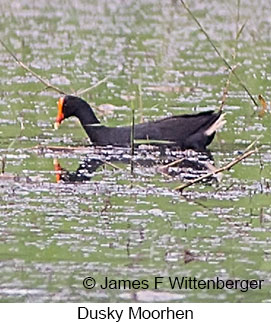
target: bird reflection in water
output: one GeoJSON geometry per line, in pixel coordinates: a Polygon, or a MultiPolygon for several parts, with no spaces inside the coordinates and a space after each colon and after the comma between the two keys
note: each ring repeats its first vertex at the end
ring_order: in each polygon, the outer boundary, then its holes
{"type": "MultiPolygon", "coordinates": [[[[104,165],[109,165],[116,169],[123,171],[127,171],[124,168],[117,166],[121,164],[129,164],[133,163],[135,175],[140,168],[142,175],[142,169],[146,171],[146,175],[161,173],[168,178],[176,178],[182,181],[191,180],[197,177],[215,170],[214,162],[210,152],[197,152],[190,150],[182,151],[177,148],[176,149],[160,146],[143,146],[136,149],[133,157],[131,159],[131,150],[128,148],[104,147],[96,148],[85,156],[83,160],[79,164],[77,170],[73,171],[67,170],[61,167],[60,162],[56,159],[54,159],[54,166],[57,182],[75,183],[76,182],[86,182],[91,180],[97,170],[104,165]]],[[[212,178],[211,181],[216,180],[216,178],[212,178]]]]}

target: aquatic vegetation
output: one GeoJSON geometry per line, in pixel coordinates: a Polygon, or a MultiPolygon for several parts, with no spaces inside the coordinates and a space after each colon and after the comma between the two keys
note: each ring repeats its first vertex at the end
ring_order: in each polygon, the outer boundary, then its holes
{"type": "Polygon", "coordinates": [[[97,302],[102,301],[269,302],[271,298],[270,247],[271,210],[270,205],[271,182],[270,121],[269,104],[271,91],[269,70],[270,42],[269,21],[270,3],[247,1],[236,9],[236,0],[226,4],[213,0],[207,2],[189,1],[189,7],[221,54],[244,83],[259,107],[254,103],[195,23],[178,2],[145,0],[121,2],[117,0],[71,1],[61,2],[41,0],[37,2],[22,1],[4,2],[3,27],[1,38],[18,60],[31,70],[21,67],[1,45],[0,50],[0,155],[5,156],[0,177],[0,250],[1,284],[0,295],[2,301],[44,301],[97,302]],[[81,95],[94,106],[111,103],[111,113],[101,113],[99,117],[108,125],[133,124],[133,110],[135,123],[183,113],[195,113],[212,109],[222,109],[226,115],[227,122],[210,147],[212,159],[188,151],[185,157],[181,151],[162,152],[146,143],[132,154],[130,148],[116,151],[111,147],[92,147],[76,120],[72,120],[56,132],[53,128],[59,91],[52,90],[52,86],[64,93],[81,95]],[[172,290],[169,283],[159,290],[86,290],[82,285],[83,279],[91,274],[101,284],[105,277],[123,279],[151,281],[153,276],[188,277],[211,280],[218,277],[224,280],[264,279],[263,289],[245,291],[218,291],[172,290]],[[223,174],[221,180],[213,176],[215,169],[220,169],[247,153],[246,148],[260,136],[262,136],[251,150],[255,151],[223,174]],[[211,173],[211,177],[180,192],[174,188],[211,173]],[[36,73],[45,82],[41,82],[32,72],[36,73]],[[131,175],[131,159],[134,169],[131,175]]]}

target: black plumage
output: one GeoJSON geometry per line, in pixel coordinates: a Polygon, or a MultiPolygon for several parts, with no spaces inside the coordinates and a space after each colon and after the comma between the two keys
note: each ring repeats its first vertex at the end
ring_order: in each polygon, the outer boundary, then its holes
{"type": "MultiPolygon", "coordinates": [[[[134,126],[134,139],[138,140],[161,141],[166,141],[170,145],[174,145],[179,147],[184,150],[191,149],[202,151],[210,144],[214,137],[216,129],[223,124],[221,112],[208,111],[195,114],[190,114],[168,117],[160,120],[137,124],[134,126]]],[[[93,144],[98,145],[129,146],[131,139],[131,126],[108,127],[101,124],[95,115],[93,111],[87,102],[80,98],[75,96],[66,96],[59,99],[58,108],[58,114],[56,122],[57,127],[64,119],[74,116],[78,118],[93,144]]]]}

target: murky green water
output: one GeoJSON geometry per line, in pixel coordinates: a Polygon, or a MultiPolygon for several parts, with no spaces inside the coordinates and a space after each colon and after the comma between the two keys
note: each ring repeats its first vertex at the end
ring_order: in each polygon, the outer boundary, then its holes
{"type": "MultiPolygon", "coordinates": [[[[162,165],[136,165],[133,177],[128,163],[114,163],[103,150],[55,151],[35,146],[83,146],[88,144],[85,134],[76,120],[66,120],[58,131],[53,130],[58,94],[48,90],[18,66],[1,46],[0,49],[0,154],[6,157],[5,174],[0,177],[0,300],[9,302],[94,301],[113,301],[136,300],[143,301],[226,302],[270,302],[271,263],[270,150],[270,112],[261,119],[253,115],[253,106],[247,95],[232,77],[225,108],[227,124],[217,136],[210,147],[217,167],[230,161],[259,135],[263,135],[259,153],[250,157],[225,174],[220,183],[212,182],[189,187],[182,195],[173,189],[187,179],[186,175],[172,177],[159,171],[162,165]],[[156,291],[151,284],[150,289],[119,290],[83,289],[82,282],[86,276],[93,276],[99,284],[107,276],[113,279],[152,280],[156,276],[238,279],[265,279],[263,289],[244,292],[237,290],[172,290],[167,282],[156,291]],[[72,183],[63,182],[57,183],[53,160],[57,158],[59,165],[69,171],[75,171],[86,158],[92,159],[100,157],[107,162],[89,176],[89,181],[72,183]]],[[[110,74],[109,80],[84,96],[92,105],[112,104],[114,109],[98,115],[102,122],[111,125],[129,124],[131,117],[129,97],[133,95],[137,121],[154,119],[166,115],[185,113],[218,107],[228,75],[225,67],[191,19],[177,2],[152,0],[100,1],[10,1],[0,0],[0,36],[16,54],[23,61],[52,83],[71,93],[88,87],[110,74]]],[[[254,95],[261,94],[270,102],[271,3],[267,1],[241,1],[239,22],[237,18],[237,0],[224,3],[214,1],[189,1],[190,7],[208,31],[222,53],[232,65],[238,64],[236,71],[254,95]],[[236,31],[246,22],[245,27],[236,45],[236,31]],[[232,57],[236,48],[236,59],[232,57]]],[[[147,156],[157,160],[156,151],[147,156]]]]}

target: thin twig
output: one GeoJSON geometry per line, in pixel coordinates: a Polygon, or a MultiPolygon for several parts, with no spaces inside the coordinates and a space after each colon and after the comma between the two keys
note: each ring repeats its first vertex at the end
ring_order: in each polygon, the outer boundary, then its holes
{"type": "Polygon", "coordinates": [[[33,150],[38,149],[45,151],[48,150],[55,152],[73,152],[86,153],[90,151],[90,147],[86,146],[68,147],[70,146],[49,146],[37,145],[29,149],[33,150]]]}
{"type": "Polygon", "coordinates": [[[116,165],[112,163],[107,161],[103,161],[104,163],[104,164],[108,165],[117,170],[122,170],[122,168],[117,166],[116,165]]]}
{"type": "MultiPolygon", "coordinates": [[[[246,24],[246,22],[242,25],[240,29],[239,30],[240,11],[240,0],[237,0],[237,11],[236,24],[236,28],[235,45],[233,51],[233,59],[235,63],[237,55],[238,47],[238,40],[240,36],[243,31],[246,24]]],[[[223,91],[223,94],[220,107],[219,106],[219,111],[223,111],[222,110],[224,106],[228,95],[231,78],[232,74],[233,74],[231,70],[229,72],[228,78],[226,82],[225,87],[223,91]]],[[[236,65],[231,68],[234,70],[237,68],[237,65],[236,65]]]]}
{"type": "Polygon", "coordinates": [[[220,168],[219,168],[212,172],[210,172],[202,176],[188,182],[175,188],[175,190],[182,191],[183,189],[195,184],[196,183],[200,182],[205,179],[209,178],[216,174],[220,173],[224,171],[229,170],[235,165],[237,164],[244,159],[257,152],[257,149],[253,149],[255,150],[250,150],[244,153],[233,160],[231,162],[220,168]]]}
{"type": "Polygon", "coordinates": [[[135,144],[135,110],[134,103],[131,99],[131,119],[132,117],[131,124],[131,132],[130,136],[131,136],[130,140],[131,150],[131,175],[133,175],[134,171],[134,162],[135,144]]]}
{"type": "Polygon", "coordinates": [[[245,150],[244,153],[250,150],[263,136],[264,135],[260,135],[258,136],[257,137],[245,150]]]}
{"type": "MultiPolygon", "coordinates": [[[[24,123],[23,124],[23,119],[19,119],[18,117],[20,124],[20,131],[16,136],[11,142],[7,148],[8,152],[16,142],[18,139],[22,134],[23,130],[25,130],[24,123]]],[[[4,174],[5,170],[6,162],[6,155],[3,155],[1,159],[1,169],[0,173],[3,174],[4,174]]]]}
{"type": "Polygon", "coordinates": [[[76,94],[78,96],[79,96],[86,93],[87,92],[91,91],[92,90],[102,84],[106,82],[110,76],[106,76],[106,77],[99,81],[93,85],[83,90],[81,90],[77,92],[73,93],[76,94]]]}
{"type": "Polygon", "coordinates": [[[211,172],[200,177],[185,184],[175,188],[176,190],[180,190],[180,191],[184,188],[185,188],[212,176],[216,174],[225,171],[223,170],[228,170],[233,166],[238,163],[245,158],[246,158],[252,154],[252,153],[257,152],[257,149],[251,151],[250,149],[263,137],[263,135],[259,135],[252,143],[251,142],[247,148],[246,146],[246,148],[242,155],[241,155],[233,160],[233,161],[222,167],[217,169],[215,169],[211,172]]]}
{"type": "MultiPolygon", "coordinates": [[[[43,84],[47,87],[42,90],[51,89],[61,94],[65,95],[69,94],[67,93],[63,90],[53,85],[47,80],[43,78],[28,66],[18,59],[18,58],[9,48],[0,38],[0,42],[5,49],[9,53],[19,66],[20,66],[25,70],[30,73],[36,78],[43,84]]],[[[105,82],[106,82],[109,77],[110,76],[106,76],[106,77],[96,83],[90,87],[87,88],[76,93],[77,92],[73,93],[79,96],[88,92],[92,90],[105,82]]]]}
{"type": "MultiPolygon", "coordinates": [[[[230,83],[230,80],[232,75],[232,71],[229,71],[229,74],[226,82],[225,85],[223,92],[221,103],[219,109],[219,111],[223,111],[222,110],[224,106],[228,95],[230,83]]],[[[236,68],[235,66],[234,68],[236,68]]]]}
{"type": "Polygon", "coordinates": [[[140,83],[138,85],[138,112],[140,113],[138,113],[140,117],[140,121],[141,123],[144,122],[143,111],[142,93],[142,89],[141,80],[140,83]]]}
{"type": "Polygon", "coordinates": [[[3,174],[4,174],[5,170],[6,162],[6,156],[4,156],[6,155],[2,156],[1,161],[1,172],[0,173],[3,174]]]}
{"type": "Polygon", "coordinates": [[[164,170],[165,169],[170,168],[168,167],[173,167],[178,164],[179,164],[185,160],[186,160],[185,156],[184,158],[178,159],[167,164],[160,167],[160,169],[164,170]]]}
{"type": "Polygon", "coordinates": [[[228,77],[228,78],[226,82],[225,87],[223,91],[223,94],[221,102],[219,109],[219,111],[222,111],[226,101],[229,89],[231,74],[232,76],[232,72],[230,70],[228,77]]]}
{"type": "Polygon", "coordinates": [[[20,138],[24,129],[25,131],[24,122],[23,124],[23,119],[19,119],[18,117],[18,121],[20,122],[20,130],[16,137],[15,137],[9,145],[7,149],[7,150],[11,149],[16,142],[19,138],[19,136],[20,138]]]}
{"type": "Polygon", "coordinates": [[[17,57],[8,47],[0,38],[0,42],[1,44],[12,57],[16,62],[17,64],[30,73],[42,83],[48,88],[50,88],[61,94],[66,94],[64,91],[57,87],[53,85],[48,81],[44,79],[39,75],[22,62],[17,57]]]}
{"type": "Polygon", "coordinates": [[[169,168],[169,167],[173,167],[178,164],[179,164],[183,161],[187,159],[184,157],[185,158],[178,159],[165,165],[163,165],[159,167],[157,167],[157,171],[162,174],[166,177],[171,179],[174,176],[169,175],[167,172],[169,168]]]}
{"type": "Polygon", "coordinates": [[[198,20],[183,0],[180,0],[183,6],[196,23],[201,31],[202,31],[213,48],[217,54],[222,60],[227,67],[232,73],[235,77],[243,89],[246,91],[250,98],[253,102],[256,107],[259,107],[257,102],[255,100],[250,92],[246,86],[239,77],[238,75],[227,61],[222,55],[219,51],[210,37],[198,20]]]}

